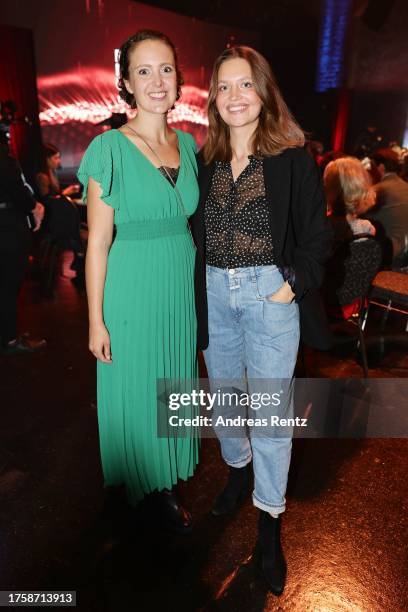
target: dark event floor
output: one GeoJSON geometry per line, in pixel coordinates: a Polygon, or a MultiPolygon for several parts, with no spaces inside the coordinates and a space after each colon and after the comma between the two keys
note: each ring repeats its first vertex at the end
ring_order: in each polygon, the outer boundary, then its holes
{"type": "MultiPolygon", "coordinates": [[[[154,609],[245,611],[277,610],[304,611],[402,611],[408,609],[407,551],[407,482],[408,444],[406,439],[295,440],[287,494],[288,505],[283,524],[283,541],[288,563],[288,580],[284,594],[279,599],[270,594],[250,561],[256,534],[257,513],[249,499],[232,517],[217,519],[209,514],[213,498],[223,484],[226,474],[215,440],[203,440],[200,465],[194,478],[181,486],[182,493],[196,519],[193,534],[183,537],[167,534],[153,521],[147,528],[141,517],[116,500],[106,503],[99,460],[95,398],[95,362],[87,350],[86,296],[75,288],[69,278],[60,277],[54,299],[41,299],[29,282],[22,293],[22,329],[48,339],[48,350],[36,355],[0,358],[2,397],[0,444],[0,590],[76,590],[79,610],[123,612],[154,609]]],[[[315,359],[313,376],[334,377],[361,376],[361,370],[352,357],[343,358],[320,354],[315,359]]],[[[370,375],[381,377],[406,377],[407,356],[394,350],[370,375]]]]}

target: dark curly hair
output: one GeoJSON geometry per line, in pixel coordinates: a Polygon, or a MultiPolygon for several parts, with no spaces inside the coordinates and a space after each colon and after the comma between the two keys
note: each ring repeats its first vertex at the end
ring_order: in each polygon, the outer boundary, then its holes
{"type": "Polygon", "coordinates": [[[124,81],[129,79],[129,69],[130,53],[138,43],[148,40],[158,40],[163,42],[172,50],[175,64],[177,80],[177,94],[176,101],[181,97],[181,87],[184,83],[184,81],[179,66],[177,51],[174,44],[167,35],[159,31],[148,29],[142,29],[131,36],[121,45],[119,53],[119,63],[120,73],[117,84],[119,92],[119,96],[132,108],[137,108],[137,104],[134,95],[127,91],[124,81]]]}

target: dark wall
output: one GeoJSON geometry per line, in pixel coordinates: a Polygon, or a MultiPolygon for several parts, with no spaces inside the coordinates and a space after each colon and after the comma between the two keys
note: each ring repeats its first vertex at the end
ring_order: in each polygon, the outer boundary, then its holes
{"type": "Polygon", "coordinates": [[[390,0],[385,8],[376,0],[369,3],[368,10],[361,17],[354,19],[351,40],[349,73],[347,85],[352,91],[352,103],[348,134],[348,143],[350,147],[363,127],[370,123],[378,127],[386,142],[393,140],[402,143],[407,119],[408,105],[408,2],[404,0],[390,0]]]}
{"type": "MultiPolygon", "coordinates": [[[[408,91],[408,0],[387,0],[392,8],[383,14],[383,23],[378,23],[365,19],[363,15],[353,20],[353,27],[350,53],[351,57],[348,82],[348,88],[359,91],[408,91]]],[[[376,6],[375,2],[371,1],[369,5],[376,6]]],[[[387,5],[386,0],[381,1],[387,5]]]]}
{"type": "Polygon", "coordinates": [[[16,122],[11,125],[12,147],[12,154],[19,159],[27,178],[31,178],[38,160],[41,137],[38,116],[38,100],[36,84],[36,70],[34,58],[34,49],[32,32],[27,29],[8,26],[0,26],[0,101],[12,100],[17,105],[16,122]]]}
{"type": "Polygon", "coordinates": [[[381,92],[368,92],[356,91],[352,93],[352,100],[347,142],[347,149],[353,152],[356,139],[364,127],[368,125],[375,125],[384,139],[384,143],[387,144],[391,141],[396,141],[401,144],[403,139],[405,128],[405,121],[407,116],[408,98],[404,92],[385,91],[381,92]]]}
{"type": "Polygon", "coordinates": [[[314,139],[322,140],[326,146],[330,145],[332,129],[334,107],[333,103],[334,97],[332,92],[320,94],[315,91],[317,57],[320,23],[320,0],[312,0],[308,2],[285,2],[286,10],[271,10],[270,22],[264,25],[262,32],[263,51],[273,67],[283,94],[288,105],[303,129],[314,139]]]}

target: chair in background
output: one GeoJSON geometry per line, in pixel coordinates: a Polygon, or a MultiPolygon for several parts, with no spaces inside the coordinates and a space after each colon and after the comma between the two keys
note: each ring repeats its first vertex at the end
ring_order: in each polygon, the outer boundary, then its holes
{"type": "Polygon", "coordinates": [[[334,346],[357,340],[357,347],[361,356],[364,377],[368,377],[368,366],[364,330],[368,305],[368,295],[372,282],[380,267],[382,259],[382,250],[378,242],[370,235],[356,235],[350,240],[339,245],[330,259],[328,263],[325,283],[323,289],[328,313],[332,329],[334,346]],[[345,323],[358,329],[356,338],[337,334],[345,323]]]}
{"type": "Polygon", "coordinates": [[[390,312],[395,312],[407,317],[405,331],[408,331],[408,274],[394,271],[380,271],[374,278],[369,296],[368,305],[365,317],[364,324],[366,323],[370,306],[373,305],[384,309],[381,325],[381,332],[384,332],[388,317],[390,312]]]}

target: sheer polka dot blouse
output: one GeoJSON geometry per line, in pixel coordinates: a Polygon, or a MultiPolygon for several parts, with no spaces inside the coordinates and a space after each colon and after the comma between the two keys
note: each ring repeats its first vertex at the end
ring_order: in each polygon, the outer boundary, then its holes
{"type": "Polygon", "coordinates": [[[215,267],[228,268],[269,265],[274,263],[272,242],[267,202],[265,192],[265,185],[262,160],[253,156],[249,156],[249,163],[234,183],[230,162],[216,162],[216,166],[206,203],[205,214],[207,263],[215,267]]]}

